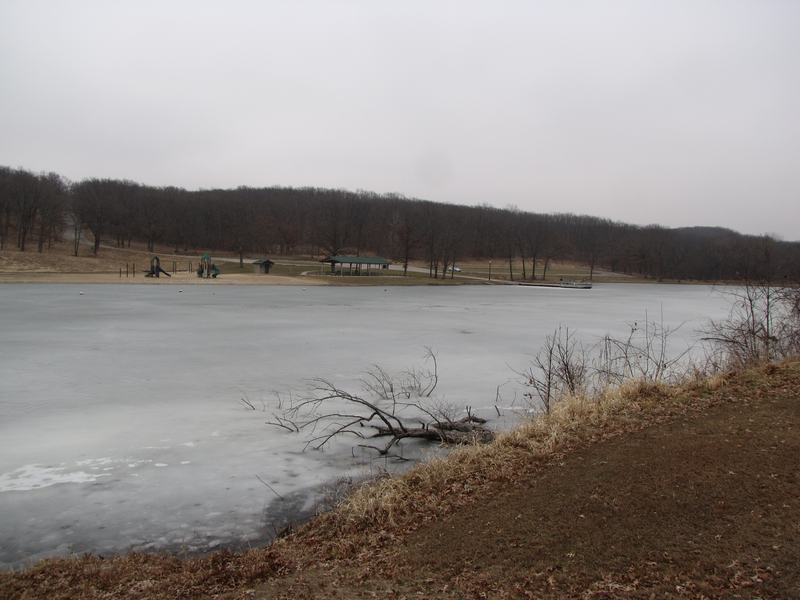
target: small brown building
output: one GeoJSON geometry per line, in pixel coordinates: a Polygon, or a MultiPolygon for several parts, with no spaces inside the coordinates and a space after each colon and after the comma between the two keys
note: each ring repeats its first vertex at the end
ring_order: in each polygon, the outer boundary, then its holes
{"type": "Polygon", "coordinates": [[[271,268],[275,263],[268,259],[258,259],[253,262],[253,274],[269,274],[271,268]]]}

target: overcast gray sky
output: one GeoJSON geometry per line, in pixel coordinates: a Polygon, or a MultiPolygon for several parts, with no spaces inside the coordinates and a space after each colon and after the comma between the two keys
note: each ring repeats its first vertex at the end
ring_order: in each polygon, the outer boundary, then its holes
{"type": "Polygon", "coordinates": [[[362,189],[461,204],[513,205],[536,212],[574,212],[641,224],[726,226],[746,233],[776,233],[789,240],[800,240],[800,1],[612,1],[313,1],[269,2],[0,0],[0,165],[58,172],[74,180],[90,177],[126,178],[148,184],[199,188],[278,185],[362,189]]]}

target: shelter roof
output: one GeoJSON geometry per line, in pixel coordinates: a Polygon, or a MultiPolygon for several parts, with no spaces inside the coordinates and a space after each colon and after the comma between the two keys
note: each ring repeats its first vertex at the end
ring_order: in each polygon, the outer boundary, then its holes
{"type": "Polygon", "coordinates": [[[266,259],[260,259],[253,261],[253,264],[275,264],[274,261],[272,261],[268,259],[264,258],[266,259]]]}
{"type": "Polygon", "coordinates": [[[377,257],[360,257],[338,256],[330,256],[320,261],[324,263],[357,264],[371,264],[388,265],[392,263],[389,260],[377,257]]]}

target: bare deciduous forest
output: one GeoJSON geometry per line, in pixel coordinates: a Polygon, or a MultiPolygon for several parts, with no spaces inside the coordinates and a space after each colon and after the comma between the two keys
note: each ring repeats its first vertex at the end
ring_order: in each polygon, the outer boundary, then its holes
{"type": "Polygon", "coordinates": [[[131,181],[89,178],[74,183],[55,173],[37,173],[0,166],[0,248],[39,252],[69,230],[76,241],[83,235],[94,242],[95,254],[102,243],[126,247],[133,241],[145,243],[151,251],[156,244],[171,246],[176,253],[201,250],[243,256],[247,253],[290,256],[378,255],[407,266],[410,260],[426,263],[433,278],[444,277],[449,268],[465,261],[495,260],[499,271],[503,265],[512,278],[521,270],[523,279],[543,279],[554,262],[573,261],[586,265],[591,274],[600,269],[657,280],[684,281],[795,280],[800,262],[800,243],[779,240],[767,235],[753,236],[718,227],[667,228],[658,225],[638,226],[587,215],[524,212],[514,207],[500,209],[489,205],[467,206],[438,203],[399,195],[337,189],[274,187],[188,191],[178,187],[153,187],[131,181]]]}

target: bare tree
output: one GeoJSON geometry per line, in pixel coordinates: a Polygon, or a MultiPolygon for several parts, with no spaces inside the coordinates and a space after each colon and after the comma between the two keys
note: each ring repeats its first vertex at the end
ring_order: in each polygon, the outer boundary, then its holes
{"type": "Polygon", "coordinates": [[[414,257],[414,253],[423,238],[423,234],[419,230],[418,221],[415,217],[413,211],[409,210],[402,211],[396,210],[392,218],[391,227],[397,255],[403,263],[403,276],[407,276],[408,267],[410,260],[414,257]]]}
{"type": "Polygon", "coordinates": [[[618,386],[629,380],[657,383],[664,382],[676,383],[691,369],[687,358],[691,347],[671,356],[668,351],[669,337],[679,328],[671,328],[645,318],[641,323],[635,322],[631,324],[629,334],[624,337],[617,337],[607,334],[596,343],[587,347],[577,340],[574,332],[560,327],[545,338],[545,343],[533,360],[530,367],[519,374],[523,377],[523,384],[532,389],[523,396],[535,402],[535,409],[549,413],[554,402],[567,395],[584,395],[595,398],[610,386],[618,386]]]}
{"type": "Polygon", "coordinates": [[[585,348],[570,333],[568,328],[564,330],[560,327],[553,334],[546,337],[544,346],[534,358],[531,367],[522,373],[527,383],[534,391],[524,394],[529,399],[537,398],[541,408],[545,413],[549,413],[553,401],[566,394],[575,394],[586,388],[588,367],[585,348]]]}
{"type": "Polygon", "coordinates": [[[10,168],[0,166],[0,250],[5,249],[5,244],[8,237],[11,224],[12,216],[11,188],[13,180],[13,174],[10,168]]]}
{"type": "Polygon", "coordinates": [[[17,169],[13,174],[10,189],[10,199],[16,213],[17,237],[17,247],[23,252],[25,251],[26,241],[40,212],[46,185],[44,178],[24,169],[17,169]]]}
{"type": "Polygon", "coordinates": [[[649,383],[674,382],[686,371],[681,367],[691,350],[691,346],[675,354],[670,354],[668,344],[670,336],[682,326],[671,328],[663,324],[663,315],[659,322],[647,319],[629,324],[630,330],[626,337],[617,337],[607,334],[590,350],[593,357],[593,377],[596,381],[595,388],[601,388],[607,385],[620,385],[631,378],[649,383]]]}
{"type": "Polygon", "coordinates": [[[723,353],[730,365],[735,368],[757,365],[776,360],[800,356],[800,289],[795,285],[774,286],[769,282],[754,283],[748,280],[741,286],[727,286],[720,291],[731,302],[731,312],[725,319],[708,321],[703,331],[703,340],[709,342],[723,353]]]}
{"type": "Polygon", "coordinates": [[[503,241],[504,257],[508,260],[509,272],[509,277],[510,281],[514,281],[513,265],[516,258],[518,249],[517,242],[518,223],[517,216],[514,212],[510,211],[505,215],[503,233],[503,241]]]}
{"type": "Polygon", "coordinates": [[[276,231],[280,255],[293,255],[296,247],[301,243],[303,236],[303,230],[306,224],[305,207],[294,198],[279,198],[272,199],[269,205],[270,222],[276,231]]]}
{"type": "Polygon", "coordinates": [[[154,252],[156,242],[160,240],[166,228],[166,205],[165,201],[166,190],[146,186],[139,189],[138,198],[138,215],[139,213],[138,225],[139,235],[145,238],[148,252],[154,252]]]}
{"type": "Polygon", "coordinates": [[[441,255],[441,241],[444,230],[444,226],[442,214],[439,206],[428,203],[424,205],[424,232],[423,241],[425,252],[425,257],[429,266],[429,277],[434,279],[438,278],[439,266],[441,255]]]}
{"type": "Polygon", "coordinates": [[[64,217],[66,208],[68,192],[68,183],[58,174],[53,172],[39,175],[42,186],[39,215],[38,253],[42,253],[46,239],[48,243],[59,235],[64,225],[64,217]]]}
{"type": "Polygon", "coordinates": [[[546,274],[549,263],[565,256],[568,250],[568,242],[563,236],[556,232],[548,237],[543,249],[542,253],[544,257],[543,263],[542,280],[546,280],[546,274]]]}
{"type": "Polygon", "coordinates": [[[722,320],[708,322],[704,330],[704,339],[723,352],[733,367],[747,366],[794,357],[800,355],[800,296],[797,264],[778,241],[770,236],[765,235],[749,239],[740,254],[741,285],[722,287],[721,294],[730,301],[731,309],[729,316],[722,320]]]}
{"type": "Polygon", "coordinates": [[[448,223],[443,232],[440,245],[442,256],[442,267],[443,279],[446,278],[449,265],[451,276],[451,280],[455,275],[455,264],[460,253],[461,243],[460,226],[454,219],[448,223]]]}
{"type": "Polygon", "coordinates": [[[343,191],[330,198],[325,198],[318,207],[316,213],[315,232],[320,246],[331,256],[339,255],[351,243],[351,212],[354,208],[343,191]]]}
{"type": "Polygon", "coordinates": [[[174,253],[178,255],[181,245],[187,248],[190,232],[192,228],[189,222],[194,216],[185,190],[181,188],[169,187],[163,189],[163,201],[165,241],[174,247],[174,253]]]}
{"type": "Polygon", "coordinates": [[[132,186],[136,185],[131,182],[92,178],[83,180],[71,186],[71,190],[77,211],[83,218],[85,226],[92,232],[94,239],[93,254],[97,254],[103,238],[110,227],[115,214],[118,210],[118,198],[132,192],[132,186]]]}
{"type": "Polygon", "coordinates": [[[69,191],[69,196],[66,208],[66,215],[71,232],[73,244],[73,255],[77,257],[82,239],[84,230],[84,217],[80,203],[76,201],[76,197],[72,192],[72,187],[69,191]]]}

